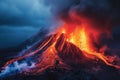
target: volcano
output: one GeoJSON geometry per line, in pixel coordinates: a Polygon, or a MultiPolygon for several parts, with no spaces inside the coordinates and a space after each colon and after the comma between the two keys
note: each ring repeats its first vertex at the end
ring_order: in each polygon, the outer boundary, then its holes
{"type": "Polygon", "coordinates": [[[120,78],[117,76],[120,75],[120,74],[118,70],[120,69],[119,62],[119,58],[117,58],[114,56],[108,55],[105,53],[105,49],[104,48],[101,52],[99,49],[99,48],[94,46],[91,40],[91,36],[89,36],[90,31],[84,26],[82,25],[77,25],[82,27],[74,27],[73,29],[69,29],[67,24],[65,24],[54,33],[44,37],[41,41],[36,42],[33,46],[26,50],[20,55],[11,59],[5,63],[3,67],[1,68],[1,72],[0,76],[2,80],[7,79],[13,80],[20,75],[23,78],[19,80],[26,79],[28,79],[28,77],[32,77],[33,80],[35,76],[37,79],[50,80],[112,80],[112,77],[116,77],[115,80],[119,80],[120,78]],[[99,76],[108,76],[103,79],[102,77],[99,76]],[[102,75],[101,73],[103,72],[104,74],[102,75]],[[107,73],[109,72],[114,72],[112,73],[107,73]],[[39,74],[39,78],[38,76],[39,74]]]}

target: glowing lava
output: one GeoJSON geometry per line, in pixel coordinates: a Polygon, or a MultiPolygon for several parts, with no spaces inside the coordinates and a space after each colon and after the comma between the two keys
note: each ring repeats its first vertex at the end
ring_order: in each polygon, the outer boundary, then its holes
{"type": "Polygon", "coordinates": [[[119,65],[115,65],[113,64],[115,60],[115,57],[114,59],[115,56],[108,56],[104,55],[104,52],[102,53],[95,51],[94,47],[93,47],[91,42],[90,41],[89,31],[90,30],[86,29],[85,25],[76,26],[73,30],[72,28],[73,31],[71,32],[70,33],[69,30],[70,29],[70,32],[71,30],[69,27],[69,29],[67,28],[70,26],[68,25],[67,27],[66,23],[62,28],[62,31],[60,32],[65,32],[63,33],[67,35],[67,37],[66,41],[70,42],[77,46],[78,48],[79,46],[79,49],[83,52],[84,56],[86,56],[88,58],[97,60],[95,59],[99,59],[106,63],[107,65],[112,66],[116,68],[120,68],[120,66],[119,65]],[[68,30],[67,30],[65,29],[68,29],[68,30]],[[68,33],[66,32],[68,31],[68,33]]]}
{"type": "Polygon", "coordinates": [[[31,68],[23,70],[23,73],[31,73],[31,72],[35,74],[41,72],[47,68],[53,66],[59,66],[57,65],[60,64],[59,67],[63,67],[67,69],[70,69],[67,67],[72,65],[71,64],[75,65],[77,66],[80,62],[80,64],[84,64],[86,63],[82,63],[85,59],[83,58],[86,58],[94,60],[99,60],[103,61],[106,65],[111,66],[116,68],[120,68],[120,66],[116,64],[115,66],[114,64],[115,58],[112,56],[108,56],[104,55],[104,51],[103,53],[97,52],[93,46],[92,45],[90,34],[90,30],[85,27],[87,26],[83,25],[69,24],[64,24],[63,26],[59,28],[56,32],[56,34],[52,34],[48,37],[44,39],[40,44],[39,42],[39,46],[37,46],[33,51],[34,46],[25,52],[24,51],[24,55],[18,57],[11,60],[7,62],[6,63],[3,68],[4,70],[2,71],[3,73],[7,66],[8,67],[13,64],[17,61],[21,61],[19,62],[25,61],[25,60],[30,58],[30,60],[34,62],[34,66],[31,68]],[[68,27],[71,26],[73,27],[68,27]],[[58,61],[60,62],[55,62],[58,61]]]}

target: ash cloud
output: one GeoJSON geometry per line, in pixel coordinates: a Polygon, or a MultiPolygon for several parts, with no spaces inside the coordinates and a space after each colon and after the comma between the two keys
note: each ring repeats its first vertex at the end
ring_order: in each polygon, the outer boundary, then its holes
{"type": "MultiPolygon", "coordinates": [[[[105,42],[109,40],[106,40],[111,37],[111,33],[114,34],[114,32],[116,32],[116,30],[120,30],[118,27],[120,27],[120,7],[118,3],[120,3],[120,1],[116,0],[112,1],[114,0],[56,0],[58,1],[54,0],[49,0],[51,1],[45,1],[46,5],[50,5],[51,7],[51,11],[56,17],[58,19],[64,22],[65,23],[71,24],[69,23],[82,24],[84,21],[87,25],[88,23],[87,28],[95,30],[98,33],[92,33],[94,42],[97,46],[103,46],[105,42]],[[115,31],[113,31],[114,29],[115,31]],[[103,45],[100,45],[101,44],[103,45]]],[[[120,34],[119,32],[118,34],[120,34]]],[[[114,38],[114,35],[113,36],[114,38]]]]}
{"type": "MultiPolygon", "coordinates": [[[[115,4],[120,2],[116,0],[115,1],[109,0],[56,0],[58,1],[54,0],[49,0],[51,1],[46,1],[44,2],[48,5],[51,5],[52,9],[51,7],[51,10],[53,14],[57,15],[57,19],[59,16],[59,19],[61,19],[66,22],[68,22],[73,19],[71,17],[71,12],[74,13],[76,13],[74,14],[78,16],[76,17],[81,17],[81,16],[85,18],[90,19],[92,24],[94,24],[95,29],[97,27],[99,29],[107,29],[105,30],[111,29],[111,25],[113,27],[116,25],[120,25],[119,20],[120,15],[119,17],[120,9],[119,11],[120,7],[119,4],[115,4]]],[[[74,20],[75,23],[78,20],[74,20]]]]}

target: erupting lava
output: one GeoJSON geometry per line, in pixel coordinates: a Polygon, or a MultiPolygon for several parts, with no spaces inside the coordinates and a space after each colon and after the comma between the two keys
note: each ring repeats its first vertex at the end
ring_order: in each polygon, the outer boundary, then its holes
{"type": "Polygon", "coordinates": [[[66,41],[73,43],[75,45],[80,48],[79,48],[82,52],[84,56],[91,59],[99,59],[105,62],[107,65],[115,67],[115,68],[120,68],[120,66],[119,65],[115,65],[111,63],[114,63],[115,59],[114,56],[106,56],[104,55],[104,52],[101,53],[100,52],[95,51],[94,47],[93,48],[91,42],[90,41],[89,31],[85,27],[84,25],[78,26],[77,27],[76,26],[74,30],[73,29],[70,29],[70,30],[73,30],[72,32],[69,33],[67,33],[67,31],[69,32],[69,29],[68,28],[66,28],[66,26],[68,27],[68,25],[64,25],[61,32],[63,32],[64,34],[66,34],[67,38],[66,41]],[[68,30],[65,29],[68,29],[68,30]]]}
{"type": "Polygon", "coordinates": [[[72,25],[73,27],[68,27],[71,26],[71,25],[65,24],[63,26],[59,28],[56,32],[56,34],[52,34],[48,37],[43,40],[35,50],[33,50],[31,49],[35,47],[34,46],[25,52],[24,55],[17,58],[11,60],[6,63],[3,68],[6,69],[6,67],[12,64],[17,61],[21,61],[27,58],[30,58],[35,64],[32,68],[23,70],[24,73],[31,72],[33,72],[35,74],[40,72],[51,66],[55,66],[57,59],[59,62],[59,64],[63,65],[60,67],[69,68],[67,67],[72,65],[72,64],[77,66],[80,63],[84,62],[84,58],[86,58],[94,60],[102,60],[106,65],[111,66],[116,68],[120,68],[120,66],[116,64],[115,66],[114,64],[115,58],[114,58],[111,56],[106,56],[103,51],[103,53],[96,51],[94,47],[92,45],[89,32],[90,32],[89,29],[86,28],[85,25],[72,25]]]}

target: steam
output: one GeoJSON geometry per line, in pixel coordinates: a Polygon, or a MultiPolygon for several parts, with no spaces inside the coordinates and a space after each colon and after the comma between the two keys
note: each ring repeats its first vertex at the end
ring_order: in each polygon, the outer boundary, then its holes
{"type": "Polygon", "coordinates": [[[2,78],[12,75],[16,74],[17,72],[21,73],[23,71],[27,69],[33,68],[35,65],[32,61],[30,64],[32,65],[30,65],[26,62],[18,63],[18,61],[13,62],[15,63],[9,65],[5,67],[5,69],[1,71],[0,77],[2,78]]]}
{"type": "MultiPolygon", "coordinates": [[[[105,38],[106,36],[105,37],[101,37],[101,34],[102,36],[105,32],[105,35],[110,35],[111,28],[114,27],[111,23],[113,14],[112,16],[110,5],[108,1],[109,0],[44,0],[44,4],[47,5],[49,5],[51,7],[50,10],[53,15],[54,25],[51,25],[53,31],[53,28],[57,28],[59,24],[60,25],[61,25],[65,23],[69,24],[73,23],[72,24],[80,25],[84,23],[86,28],[89,29],[90,33],[90,35],[93,34],[91,35],[93,36],[89,36],[93,38],[93,43],[94,41],[97,45],[101,44],[99,40],[97,39],[101,38],[105,38]],[[94,31],[94,35],[93,33],[94,31]],[[52,27],[53,26],[55,27],[52,27]]],[[[5,69],[1,71],[0,77],[6,76],[6,74],[9,74],[9,76],[11,72],[15,73],[17,72],[21,72],[25,70],[26,69],[30,69],[35,67],[35,63],[31,62],[30,61],[31,65],[28,64],[27,61],[20,63],[19,64],[16,60],[15,62],[5,67],[5,69]]],[[[68,26],[72,29],[75,27],[73,26],[68,26]]],[[[22,55],[24,54],[19,54],[22,55]]]]}

